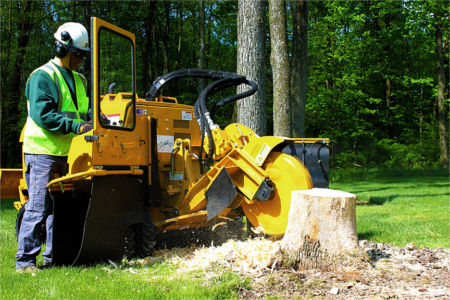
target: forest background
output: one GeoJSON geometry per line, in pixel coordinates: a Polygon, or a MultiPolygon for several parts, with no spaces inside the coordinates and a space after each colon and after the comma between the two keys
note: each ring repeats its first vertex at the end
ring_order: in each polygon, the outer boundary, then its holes
{"type": "MultiPolygon", "coordinates": [[[[307,64],[306,105],[304,114],[292,118],[304,118],[304,137],[326,137],[331,139],[331,168],[377,167],[382,168],[427,168],[448,166],[449,46],[448,1],[399,1],[308,1],[305,9],[307,24],[307,64]]],[[[81,22],[89,29],[89,17],[96,16],[134,33],[136,37],[138,95],[142,97],[157,77],[171,71],[197,67],[233,72],[237,70],[238,32],[238,1],[148,1],[83,1],[75,0],[47,1],[1,0],[0,4],[1,16],[1,167],[18,167],[21,163],[19,137],[27,115],[24,91],[27,78],[32,71],[54,56],[54,33],[60,24],[69,21],[81,22]]],[[[261,56],[265,58],[264,82],[257,83],[264,88],[265,117],[265,134],[272,135],[277,124],[273,120],[274,105],[271,57],[271,38],[269,4],[264,1],[263,41],[264,45],[261,56]]],[[[293,62],[293,50],[296,46],[295,23],[295,1],[286,1],[285,6],[286,39],[290,66],[285,72],[295,71],[298,65],[293,62]]],[[[178,97],[180,103],[193,104],[199,94],[198,82],[186,80],[170,86],[165,95],[178,97]]],[[[223,127],[232,121],[234,108],[231,104],[217,112],[216,121],[223,127]]],[[[89,78],[89,58],[80,70],[89,78]]],[[[289,79],[292,88],[296,86],[294,79],[289,79]]]]}

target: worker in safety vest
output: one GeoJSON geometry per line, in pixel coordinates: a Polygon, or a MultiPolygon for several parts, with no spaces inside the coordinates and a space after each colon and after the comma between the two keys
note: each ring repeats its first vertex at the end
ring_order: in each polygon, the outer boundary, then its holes
{"type": "Polygon", "coordinates": [[[54,35],[56,42],[55,50],[56,56],[46,64],[33,71],[29,77],[26,86],[25,93],[27,100],[28,115],[23,138],[23,147],[26,170],[25,177],[28,189],[29,199],[25,206],[18,236],[18,250],[16,256],[16,270],[21,271],[31,271],[36,270],[36,257],[40,253],[45,233],[46,250],[43,254],[44,266],[49,266],[52,261],[52,235],[53,219],[52,202],[46,186],[53,178],[55,173],[62,175],[68,172],[67,157],[72,139],[77,134],[86,133],[92,129],[92,123],[88,122],[89,99],[86,92],[87,88],[86,79],[80,74],[75,71],[90,51],[88,33],[85,27],[78,23],[69,22],[60,26],[54,35]],[[45,223],[46,233],[42,232],[45,223]]]}

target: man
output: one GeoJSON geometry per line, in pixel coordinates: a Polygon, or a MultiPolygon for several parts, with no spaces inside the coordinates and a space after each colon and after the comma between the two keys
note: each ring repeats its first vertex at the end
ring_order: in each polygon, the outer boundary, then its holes
{"type": "Polygon", "coordinates": [[[86,93],[86,79],[80,74],[75,72],[90,50],[87,29],[79,23],[68,22],[60,26],[54,35],[56,42],[55,51],[56,55],[51,61],[32,72],[27,82],[25,93],[27,100],[28,115],[23,138],[23,149],[26,168],[25,177],[28,189],[29,200],[26,204],[18,236],[18,250],[16,256],[16,271],[31,271],[36,270],[36,256],[40,254],[43,234],[43,223],[46,228],[46,250],[43,254],[44,266],[49,266],[52,261],[52,242],[53,220],[52,201],[46,187],[47,183],[53,179],[55,174],[63,175],[68,172],[67,157],[72,139],[75,135],[90,131],[93,127],[88,121],[89,100],[86,93]]]}

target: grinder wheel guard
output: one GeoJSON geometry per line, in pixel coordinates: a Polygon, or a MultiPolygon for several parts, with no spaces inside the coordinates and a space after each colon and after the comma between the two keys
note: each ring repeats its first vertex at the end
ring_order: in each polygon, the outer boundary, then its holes
{"type": "Polygon", "coordinates": [[[241,203],[245,214],[253,226],[262,228],[266,234],[275,235],[279,235],[284,234],[287,225],[291,199],[291,192],[297,190],[312,189],[312,181],[309,173],[300,160],[293,156],[277,152],[272,152],[267,158],[263,167],[269,174],[270,178],[275,189],[275,193],[272,199],[265,201],[255,201],[252,205],[245,202],[241,203]]]}

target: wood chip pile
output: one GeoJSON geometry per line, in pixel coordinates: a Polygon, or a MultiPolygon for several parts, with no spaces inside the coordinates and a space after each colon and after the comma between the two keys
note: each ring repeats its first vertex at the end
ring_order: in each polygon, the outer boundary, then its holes
{"type": "Polygon", "coordinates": [[[273,268],[280,251],[280,241],[275,241],[259,238],[240,241],[230,240],[219,246],[201,247],[193,245],[191,247],[160,250],[154,252],[153,256],[145,259],[145,264],[151,264],[156,261],[165,261],[177,265],[178,272],[187,272],[202,269],[207,269],[216,266],[220,266],[242,274],[253,275],[260,273],[265,270],[273,268]]]}

